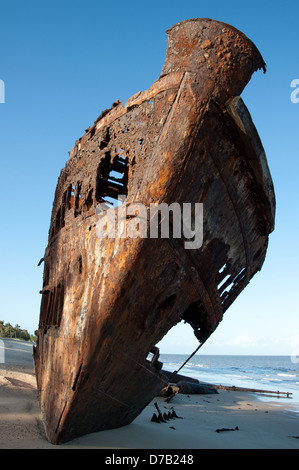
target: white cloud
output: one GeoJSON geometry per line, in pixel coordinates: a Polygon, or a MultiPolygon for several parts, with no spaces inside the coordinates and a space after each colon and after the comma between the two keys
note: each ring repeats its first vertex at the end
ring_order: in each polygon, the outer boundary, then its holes
{"type": "Polygon", "coordinates": [[[251,346],[256,346],[257,342],[257,338],[246,336],[248,335],[243,334],[239,336],[227,342],[229,343],[226,343],[230,346],[242,346],[246,347],[251,346]]]}

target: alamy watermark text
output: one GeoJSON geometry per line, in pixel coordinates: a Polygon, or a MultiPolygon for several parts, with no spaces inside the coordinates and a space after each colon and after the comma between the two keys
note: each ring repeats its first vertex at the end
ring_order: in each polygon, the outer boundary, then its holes
{"type": "Polygon", "coordinates": [[[0,79],[0,103],[5,103],[5,86],[4,81],[0,79]]]}
{"type": "Polygon", "coordinates": [[[120,196],[119,200],[123,203],[115,207],[110,207],[103,203],[98,205],[96,209],[97,218],[96,229],[97,238],[184,238],[184,249],[197,249],[201,247],[203,242],[203,203],[186,203],[180,204],[175,202],[169,205],[165,203],[156,204],[152,203],[147,206],[137,202],[129,203],[126,202],[125,196],[120,196]]]}
{"type": "Polygon", "coordinates": [[[3,363],[5,363],[5,346],[4,341],[0,339],[0,364],[3,363]]]}
{"type": "Polygon", "coordinates": [[[291,102],[295,104],[299,102],[299,79],[293,79],[291,83],[290,87],[295,89],[292,91],[290,96],[291,102]]]}

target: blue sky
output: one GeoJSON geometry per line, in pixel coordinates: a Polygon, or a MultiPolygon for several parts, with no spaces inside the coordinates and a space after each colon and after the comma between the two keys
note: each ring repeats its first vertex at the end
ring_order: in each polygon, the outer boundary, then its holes
{"type": "MultiPolygon", "coordinates": [[[[206,354],[292,354],[299,351],[298,264],[298,190],[299,168],[298,157],[299,105],[291,102],[291,81],[299,77],[298,42],[299,1],[216,1],[211,2],[166,0],[157,2],[117,1],[112,2],[90,1],[0,1],[0,78],[5,84],[5,103],[0,103],[1,223],[0,318],[34,332],[38,323],[43,266],[37,267],[46,245],[53,198],[58,176],[75,141],[96,118],[117,99],[125,101],[136,92],[146,90],[160,74],[165,57],[167,36],[165,31],[174,24],[188,18],[207,17],[229,23],[244,32],[258,47],[267,65],[267,73],[257,72],[242,95],[262,139],[275,187],[277,202],[276,228],[270,239],[269,249],[264,267],[226,313],[225,318],[201,351],[206,354]]],[[[174,330],[161,344],[161,352],[190,352],[197,344],[189,327],[174,330]]]]}

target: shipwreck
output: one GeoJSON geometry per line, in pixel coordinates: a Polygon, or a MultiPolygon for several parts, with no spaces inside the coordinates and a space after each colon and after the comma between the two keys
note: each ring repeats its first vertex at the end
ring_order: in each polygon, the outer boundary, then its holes
{"type": "MultiPolygon", "coordinates": [[[[249,113],[240,96],[254,71],[266,68],[263,58],[253,43],[241,32],[229,25],[209,19],[190,19],[177,24],[168,30],[168,45],[165,62],[160,76],[147,91],[135,93],[124,105],[118,101],[102,113],[75,144],[59,177],[54,199],[47,247],[44,256],[44,270],[38,339],[34,357],[40,405],[47,437],[51,443],[59,444],[84,434],[130,424],[168,382],[155,347],[170,329],[180,321],[189,322],[201,346],[208,339],[222,319],[224,313],[263,265],[270,234],[274,227],[275,199],[272,181],[263,147],[249,113]],[[203,203],[203,242],[198,249],[185,249],[183,240],[175,236],[141,237],[98,237],[96,231],[98,205],[115,201],[125,195],[122,207],[135,202],[149,208],[150,204],[203,203]],[[150,350],[156,352],[152,359],[148,359],[150,350]]],[[[133,214],[123,218],[123,224],[131,224],[134,218],[133,214]]],[[[112,206],[109,210],[116,211],[120,208],[112,206]]]]}

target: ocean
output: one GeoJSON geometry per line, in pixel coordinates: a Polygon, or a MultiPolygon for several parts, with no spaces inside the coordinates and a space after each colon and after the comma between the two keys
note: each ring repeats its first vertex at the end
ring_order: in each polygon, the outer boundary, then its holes
{"type": "MultiPolygon", "coordinates": [[[[279,402],[288,405],[297,413],[299,413],[299,363],[295,363],[290,356],[267,356],[201,355],[197,354],[191,358],[189,362],[180,370],[179,374],[192,377],[204,382],[218,385],[233,386],[266,390],[273,391],[290,392],[292,398],[278,398],[279,402]]],[[[159,359],[163,364],[163,369],[173,372],[178,370],[188,357],[187,355],[161,354],[159,359]]],[[[264,400],[269,400],[274,399],[264,394],[257,394],[258,398],[264,400]]],[[[276,401],[277,395],[274,396],[276,401]]]]}

